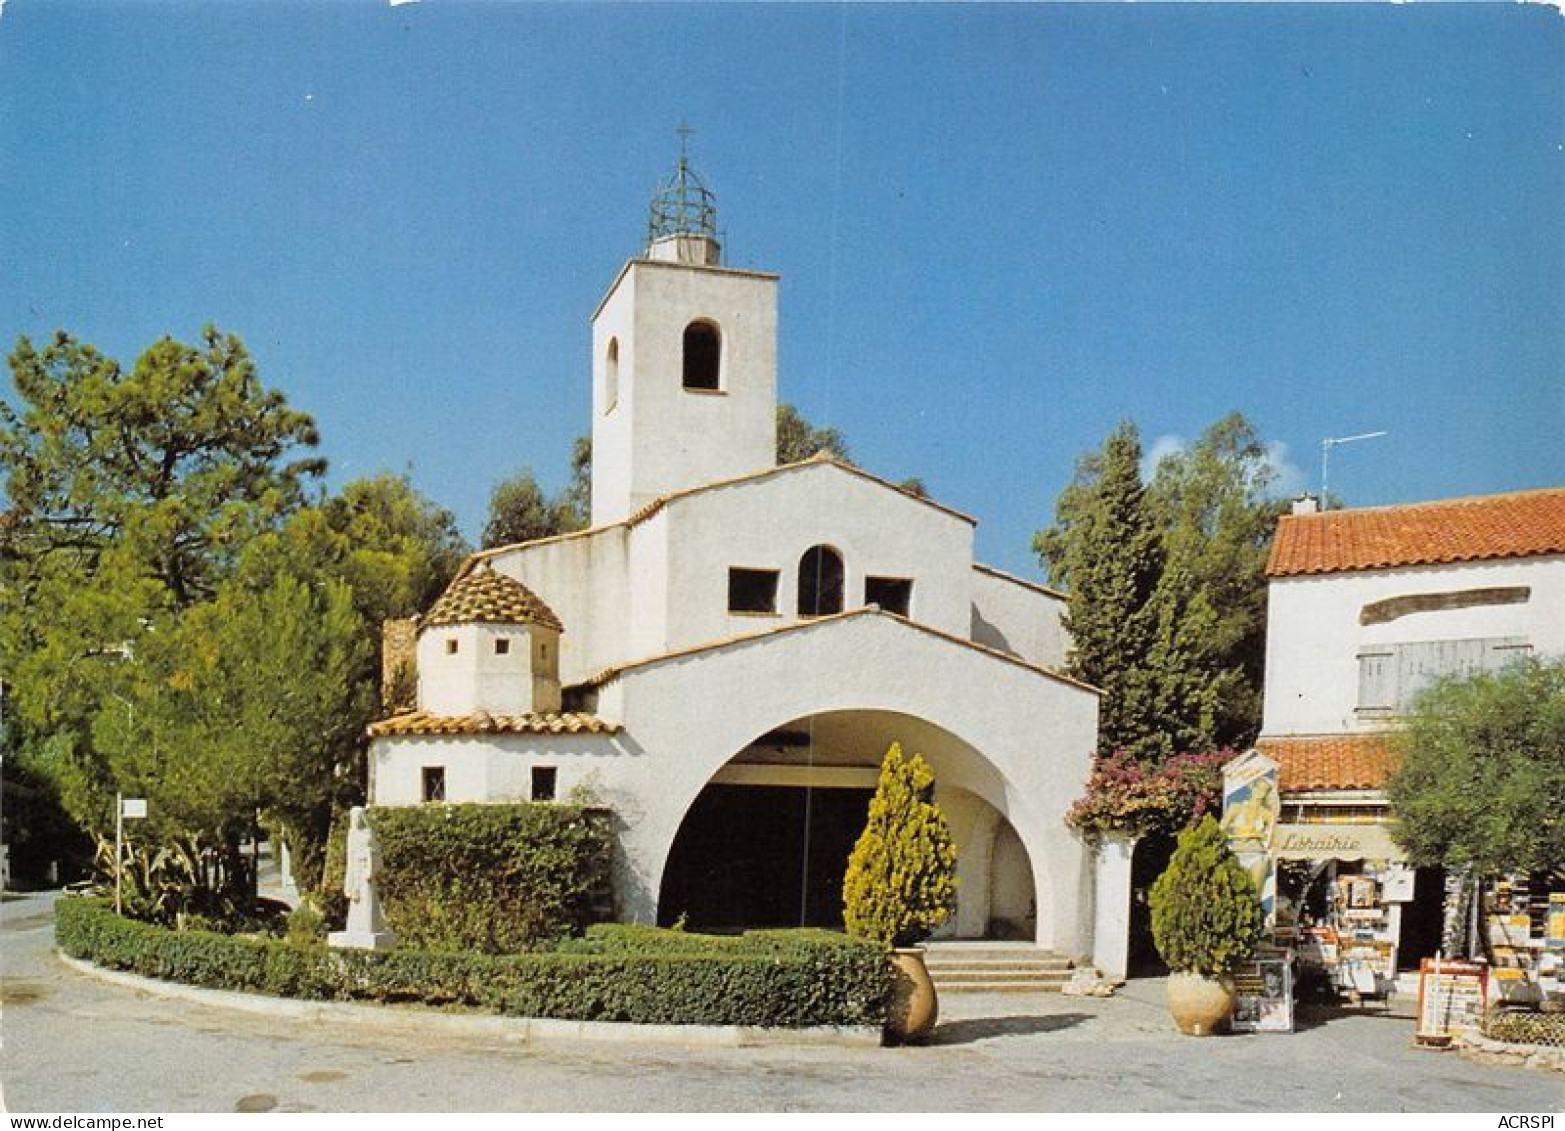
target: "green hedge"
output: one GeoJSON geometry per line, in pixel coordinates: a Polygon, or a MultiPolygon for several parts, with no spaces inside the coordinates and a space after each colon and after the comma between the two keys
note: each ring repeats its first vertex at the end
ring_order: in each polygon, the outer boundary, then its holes
{"type": "Polygon", "coordinates": [[[174,930],[117,917],[104,900],[64,897],[56,905],[56,938],[62,952],[105,967],[217,989],[256,992],[314,1000],[418,1003],[528,1017],[591,1021],[791,1027],[883,1024],[890,978],[883,950],[827,932],[756,932],[730,940],[633,927],[598,927],[585,939],[569,941],[561,952],[502,955],[448,953],[400,949],[378,952],[330,949],[280,940],[174,930]]]}
{"type": "Polygon", "coordinates": [[[441,951],[508,953],[538,948],[612,915],[613,838],[608,811],[560,803],[428,805],[369,809],[367,816],[380,844],[384,868],[377,883],[388,925],[410,946],[441,951]]]}

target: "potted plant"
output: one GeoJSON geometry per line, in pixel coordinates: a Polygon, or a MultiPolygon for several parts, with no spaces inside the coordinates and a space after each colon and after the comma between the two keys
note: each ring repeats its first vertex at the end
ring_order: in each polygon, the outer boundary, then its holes
{"type": "Polygon", "coordinates": [[[934,774],[920,755],[904,759],[899,743],[892,745],[885,756],[865,827],[849,858],[844,884],[844,918],[848,933],[889,947],[895,973],[886,1029],[891,1040],[907,1043],[922,1040],[933,1028],[939,1012],[935,992],[918,944],[951,916],[955,909],[956,849],[945,817],[932,800],[934,774]]]}
{"type": "Polygon", "coordinates": [[[1235,999],[1232,975],[1239,964],[1251,957],[1262,939],[1264,923],[1259,899],[1253,881],[1231,852],[1218,823],[1209,814],[1180,833],[1171,862],[1150,891],[1154,943],[1171,970],[1168,986],[1169,1006],[1177,1027],[1186,1034],[1202,1036],[1213,1033],[1231,1014],[1235,999]]]}

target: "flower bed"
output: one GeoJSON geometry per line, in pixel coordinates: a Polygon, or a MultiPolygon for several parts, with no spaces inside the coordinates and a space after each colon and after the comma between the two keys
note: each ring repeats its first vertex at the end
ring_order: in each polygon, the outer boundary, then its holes
{"type": "Polygon", "coordinates": [[[101,899],[63,898],[56,907],[56,938],[62,953],[112,969],[210,988],[314,1000],[420,1004],[536,1018],[664,1024],[738,1025],[768,1027],[881,1026],[885,1016],[889,966],[881,949],[825,932],[758,932],[728,939],[633,927],[599,927],[557,951],[507,955],[463,954],[398,949],[383,951],[338,950],[276,939],[176,930],[121,918],[101,899]]]}

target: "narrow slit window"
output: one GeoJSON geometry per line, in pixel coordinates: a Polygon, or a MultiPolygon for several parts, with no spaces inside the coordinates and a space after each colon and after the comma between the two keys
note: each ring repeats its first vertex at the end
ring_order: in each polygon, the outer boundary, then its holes
{"type": "Polygon", "coordinates": [[[870,576],[865,578],[865,589],[864,604],[875,605],[885,611],[905,617],[909,615],[913,582],[907,578],[878,577],[870,576]]]}
{"type": "Polygon", "coordinates": [[[720,331],[716,325],[705,321],[695,321],[686,327],[683,337],[683,387],[690,390],[715,391],[720,389],[722,343],[720,331]]]}
{"type": "Polygon", "coordinates": [[[619,385],[619,344],[617,338],[611,338],[607,348],[605,360],[605,385],[604,408],[605,414],[613,410],[617,404],[619,385]]]}
{"type": "Polygon", "coordinates": [[[442,802],[446,800],[446,785],[445,768],[441,766],[426,766],[421,768],[421,794],[423,802],[442,802]]]}
{"type": "Polygon", "coordinates": [[[735,567],[729,569],[728,594],[728,608],[730,612],[760,614],[776,613],[779,570],[735,567]]]}
{"type": "Polygon", "coordinates": [[[451,655],[457,654],[459,650],[459,641],[455,638],[447,638],[445,642],[445,650],[446,654],[451,655]]]}
{"type": "Polygon", "coordinates": [[[557,769],[553,767],[533,767],[531,771],[531,800],[541,802],[554,801],[556,796],[557,780],[557,769]]]}

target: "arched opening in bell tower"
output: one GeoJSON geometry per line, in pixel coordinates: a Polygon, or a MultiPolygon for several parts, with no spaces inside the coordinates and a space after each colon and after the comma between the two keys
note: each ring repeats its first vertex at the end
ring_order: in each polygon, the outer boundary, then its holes
{"type": "Polygon", "coordinates": [[[683,387],[688,390],[715,391],[721,389],[721,363],[722,341],[720,329],[708,320],[697,320],[686,326],[683,336],[683,387]]]}

